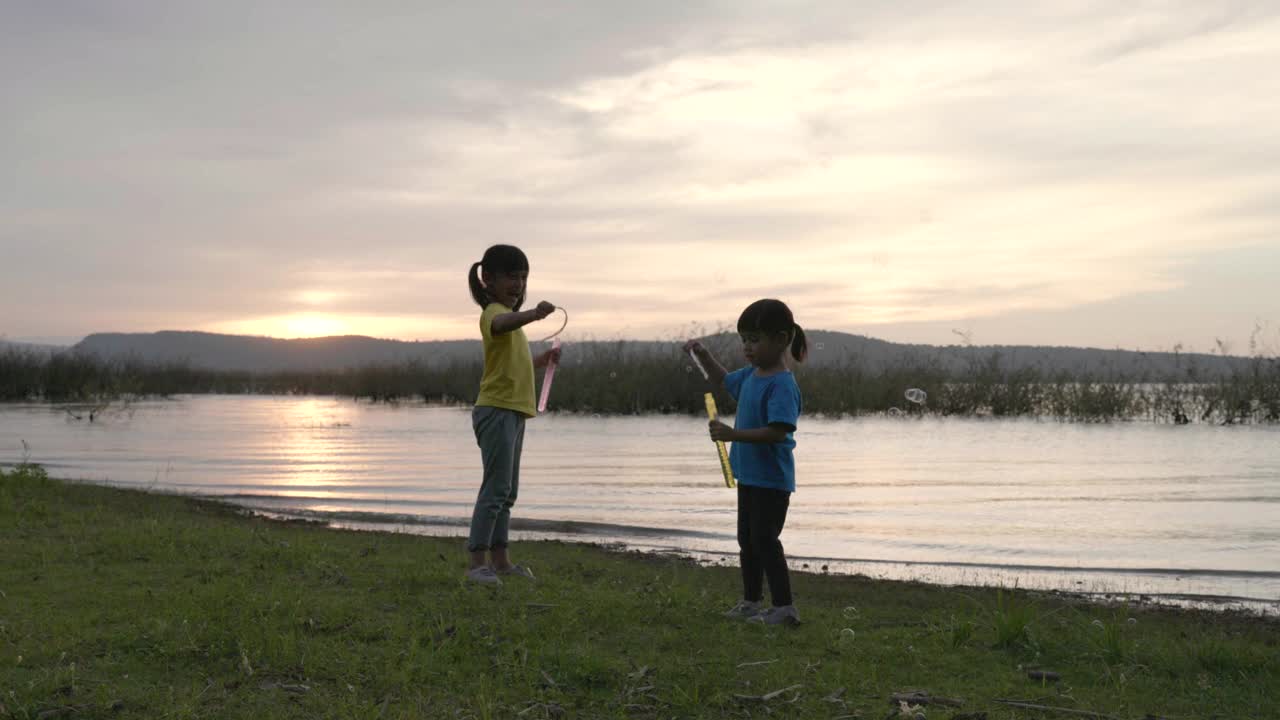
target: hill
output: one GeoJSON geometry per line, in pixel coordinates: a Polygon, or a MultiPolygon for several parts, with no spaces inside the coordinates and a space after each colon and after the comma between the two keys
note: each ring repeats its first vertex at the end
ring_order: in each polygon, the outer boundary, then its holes
{"type": "MultiPolygon", "coordinates": [[[[213,370],[243,370],[263,372],[286,370],[309,371],[418,362],[432,368],[477,361],[482,356],[479,340],[413,342],[356,336],[297,339],[284,339],[179,331],[150,333],[102,333],[89,335],[72,350],[104,359],[135,358],[149,363],[180,364],[213,370]]],[[[995,359],[1006,369],[1034,367],[1047,372],[1102,372],[1122,377],[1165,376],[1184,373],[1192,365],[1207,378],[1245,367],[1247,358],[1212,355],[1044,346],[937,346],[894,343],[864,336],[832,331],[810,331],[810,365],[822,368],[852,362],[872,371],[891,366],[933,363],[950,372],[995,359]]],[[[676,345],[670,342],[614,340],[610,341],[592,340],[566,343],[566,363],[575,357],[620,357],[673,352],[676,345]]],[[[735,360],[736,339],[730,334],[703,339],[720,348],[725,361],[735,360]]]]}

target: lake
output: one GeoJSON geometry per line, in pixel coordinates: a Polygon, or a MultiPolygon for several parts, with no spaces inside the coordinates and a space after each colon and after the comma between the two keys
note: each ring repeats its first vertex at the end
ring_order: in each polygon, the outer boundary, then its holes
{"type": "MultiPolygon", "coordinates": [[[[943,583],[990,584],[1105,594],[1139,594],[1173,602],[1219,601],[1275,612],[1280,603],[1280,427],[1159,426],[1150,423],[1068,424],[1053,421],[901,417],[830,419],[803,417],[797,435],[797,490],[782,538],[793,567],[943,583]]],[[[90,422],[83,411],[39,405],[0,405],[0,464],[12,465],[27,456],[56,477],[216,497],[269,513],[325,519],[340,526],[464,536],[481,471],[467,408],[379,405],[325,397],[189,396],[109,407],[90,422]]],[[[513,539],[562,538],[686,553],[715,562],[736,562],[735,492],[724,487],[704,419],[680,416],[606,417],[550,414],[528,423],[513,539]]]]}

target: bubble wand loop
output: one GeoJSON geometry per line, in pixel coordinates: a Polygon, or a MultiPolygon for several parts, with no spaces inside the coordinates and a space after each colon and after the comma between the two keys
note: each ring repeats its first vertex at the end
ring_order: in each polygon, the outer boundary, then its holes
{"type": "Polygon", "coordinates": [[[547,336],[536,341],[539,343],[548,341],[553,339],[563,332],[567,325],[569,317],[567,311],[562,307],[557,307],[554,309],[564,314],[564,318],[559,329],[547,336]]]}
{"type": "Polygon", "coordinates": [[[709,381],[709,376],[708,372],[702,364],[694,351],[691,348],[688,352],[694,363],[705,379],[709,381]]]}
{"type": "MultiPolygon", "coordinates": [[[[546,365],[537,412],[545,412],[552,383],[558,363],[553,359],[549,359],[546,365]]],[[[561,307],[556,308],[564,314],[564,320],[560,328],[549,336],[537,342],[552,340],[552,351],[559,349],[561,344],[557,336],[567,327],[568,313],[561,307]]]]}
{"type": "MultiPolygon", "coordinates": [[[[736,487],[727,450],[724,441],[715,441],[715,442],[726,487],[731,489],[736,487]]],[[[708,416],[710,420],[716,420],[718,414],[714,397],[711,393],[704,393],[704,399],[708,416]]]]}

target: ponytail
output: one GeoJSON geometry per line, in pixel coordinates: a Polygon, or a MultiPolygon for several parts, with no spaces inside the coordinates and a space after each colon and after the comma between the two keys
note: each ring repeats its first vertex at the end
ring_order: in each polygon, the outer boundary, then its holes
{"type": "Polygon", "coordinates": [[[796,361],[800,362],[804,362],[807,357],[807,341],[806,336],[802,328],[796,323],[793,329],[794,334],[791,342],[790,349],[791,354],[796,361]]]}
{"type": "Polygon", "coordinates": [[[487,291],[480,276],[480,271],[482,266],[482,262],[475,262],[471,266],[468,272],[468,283],[470,292],[474,301],[483,308],[490,302],[487,291]]]}

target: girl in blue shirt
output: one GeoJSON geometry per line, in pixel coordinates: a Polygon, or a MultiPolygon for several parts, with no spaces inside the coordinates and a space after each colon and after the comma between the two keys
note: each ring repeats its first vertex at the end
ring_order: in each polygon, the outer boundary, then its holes
{"type": "Polygon", "coordinates": [[[730,461],[738,486],[738,537],[744,591],[743,598],[726,616],[771,624],[796,624],[800,621],[791,594],[789,574],[780,536],[785,521],[791,493],[795,491],[793,450],[795,446],[794,433],[801,408],[800,390],[783,357],[788,351],[796,361],[803,361],[808,353],[804,332],[795,322],[791,310],[780,300],[762,299],[746,307],[736,324],[748,365],[729,373],[696,339],[685,343],[685,351],[695,353],[713,383],[721,384],[738,403],[734,428],[717,421],[710,421],[711,439],[732,443],[730,461]],[[773,607],[766,609],[763,603],[763,581],[767,576],[773,607]]]}

